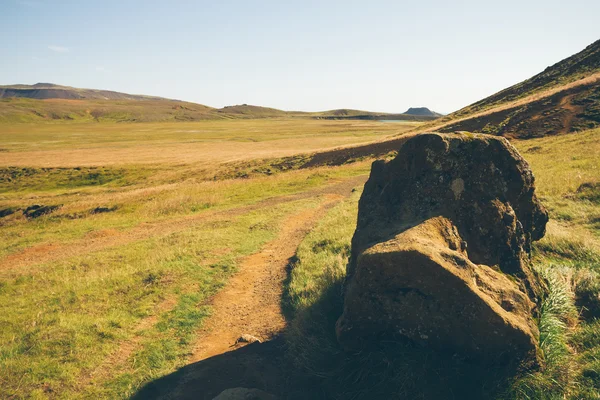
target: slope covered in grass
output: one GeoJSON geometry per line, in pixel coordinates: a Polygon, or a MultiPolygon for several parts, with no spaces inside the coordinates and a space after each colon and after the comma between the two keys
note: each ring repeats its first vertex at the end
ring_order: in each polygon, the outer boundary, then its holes
{"type": "Polygon", "coordinates": [[[437,118],[437,114],[425,115],[397,114],[341,109],[319,112],[286,111],[273,108],[246,104],[227,106],[219,109],[195,103],[143,95],[134,95],[112,91],[92,89],[84,89],[45,83],[39,83],[34,85],[16,85],[0,86],[0,123],[71,122],[178,122],[223,119],[295,118],[370,120],[392,120],[427,121],[437,118]]]}
{"type": "Polygon", "coordinates": [[[536,93],[573,82],[587,77],[600,71],[600,39],[590,45],[580,52],[569,57],[547,68],[540,73],[524,81],[514,85],[495,94],[470,105],[452,114],[452,118],[462,117],[472,113],[532,95],[536,93]]]}
{"type": "Polygon", "coordinates": [[[582,51],[557,63],[531,78],[506,89],[437,120],[429,126],[430,129],[446,132],[463,130],[467,131],[493,134],[516,138],[528,138],[559,134],[592,129],[600,124],[600,39],[582,51]]]}

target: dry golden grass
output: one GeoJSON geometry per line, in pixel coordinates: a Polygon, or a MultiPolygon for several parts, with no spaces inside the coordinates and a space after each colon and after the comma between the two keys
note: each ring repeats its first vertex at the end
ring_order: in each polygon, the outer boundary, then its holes
{"type": "Polygon", "coordinates": [[[4,124],[0,130],[0,166],[54,167],[111,166],[131,164],[199,164],[208,165],[252,159],[287,156],[340,146],[370,142],[401,133],[415,127],[419,123],[384,123],[376,121],[342,121],[299,119],[264,119],[260,120],[218,120],[183,123],[98,124],[93,123],[53,124],[4,124]]]}

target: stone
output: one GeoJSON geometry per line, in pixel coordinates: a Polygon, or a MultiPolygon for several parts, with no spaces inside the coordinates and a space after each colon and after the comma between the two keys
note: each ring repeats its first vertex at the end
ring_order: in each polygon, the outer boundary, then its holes
{"type": "Polygon", "coordinates": [[[375,243],[387,240],[403,230],[436,216],[445,216],[451,220],[468,246],[468,258],[476,264],[497,265],[502,272],[522,278],[523,286],[535,300],[540,294],[539,284],[530,269],[527,257],[532,241],[543,237],[548,219],[548,214],[535,195],[533,174],[527,163],[506,139],[488,135],[428,133],[415,136],[402,146],[396,158],[389,162],[375,161],[360,201],[357,226],[352,242],[352,255],[348,275],[350,280],[354,269],[352,261],[366,248],[375,243]]]}
{"type": "Polygon", "coordinates": [[[376,244],[362,252],[358,258],[355,276],[347,283],[343,317],[337,323],[337,339],[348,349],[367,349],[371,340],[393,340],[403,337],[452,355],[456,353],[471,358],[495,364],[508,364],[514,359],[537,364],[537,339],[539,332],[530,314],[535,305],[515,282],[502,273],[484,265],[477,265],[469,260],[458,230],[446,217],[434,217],[399,234],[390,240],[376,244]]]}
{"type": "Polygon", "coordinates": [[[493,363],[519,362],[529,365],[538,364],[537,330],[533,317],[544,288],[530,264],[529,255],[532,242],[544,236],[548,214],[535,195],[534,177],[527,163],[506,139],[487,135],[427,133],[415,136],[404,143],[392,161],[375,161],[359,203],[357,227],[353,237],[344,293],[344,311],[337,324],[338,341],[347,349],[359,349],[382,337],[399,337],[424,344],[443,351],[493,363]]]}
{"type": "Polygon", "coordinates": [[[31,219],[37,218],[47,214],[49,214],[61,207],[60,205],[53,205],[49,206],[41,205],[33,205],[26,208],[23,212],[26,218],[31,219]]]}
{"type": "Polygon", "coordinates": [[[240,343],[254,343],[256,342],[261,343],[261,340],[258,338],[252,335],[248,334],[244,334],[238,338],[235,343],[236,345],[240,343]]]}

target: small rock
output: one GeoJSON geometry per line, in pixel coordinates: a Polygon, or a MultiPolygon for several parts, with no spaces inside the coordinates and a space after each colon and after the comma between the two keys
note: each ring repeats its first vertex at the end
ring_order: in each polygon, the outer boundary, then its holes
{"type": "Polygon", "coordinates": [[[0,218],[1,218],[14,214],[17,210],[17,209],[12,207],[8,207],[6,208],[0,209],[0,218]]]}
{"type": "Polygon", "coordinates": [[[238,338],[235,343],[236,345],[240,343],[256,343],[254,342],[262,343],[260,339],[252,335],[248,334],[244,334],[238,338]]]}
{"type": "Polygon", "coordinates": [[[33,205],[26,208],[23,212],[26,218],[31,219],[37,218],[50,213],[54,211],[60,207],[60,205],[45,206],[43,205],[33,205]]]}
{"type": "Polygon", "coordinates": [[[111,207],[97,207],[91,210],[91,213],[94,214],[105,213],[114,211],[118,208],[115,206],[111,207]]]}

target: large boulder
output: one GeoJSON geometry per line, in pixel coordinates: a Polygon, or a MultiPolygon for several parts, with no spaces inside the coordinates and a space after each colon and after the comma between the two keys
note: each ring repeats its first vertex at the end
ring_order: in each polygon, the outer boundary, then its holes
{"type": "Polygon", "coordinates": [[[547,213],[535,196],[533,175],[527,163],[506,139],[486,135],[446,134],[431,133],[415,136],[403,145],[396,158],[389,162],[376,161],[359,203],[357,228],[352,241],[352,251],[345,288],[344,312],[337,325],[338,339],[344,347],[358,350],[379,337],[401,337],[472,358],[498,363],[513,361],[532,364],[537,362],[537,328],[532,318],[541,290],[540,283],[530,266],[528,253],[532,242],[544,236],[547,213]]]}

